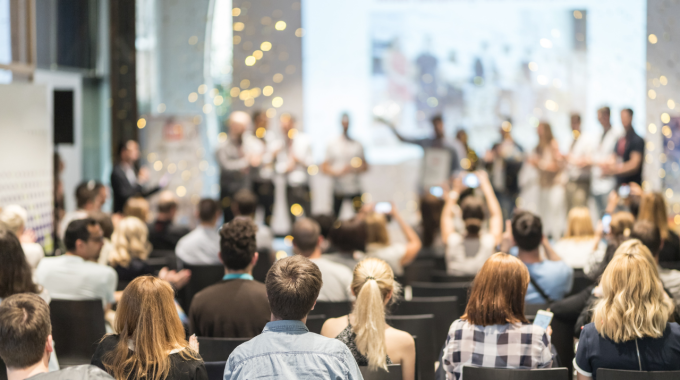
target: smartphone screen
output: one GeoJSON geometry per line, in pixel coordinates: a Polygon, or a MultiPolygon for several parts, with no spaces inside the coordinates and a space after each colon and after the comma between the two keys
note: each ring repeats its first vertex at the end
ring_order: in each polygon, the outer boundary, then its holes
{"type": "Polygon", "coordinates": [[[627,199],[630,194],[630,186],[628,185],[621,185],[619,188],[618,192],[619,196],[620,197],[625,199],[626,197],[627,199]]]}
{"type": "Polygon", "coordinates": [[[436,197],[441,198],[443,195],[443,188],[439,186],[432,186],[434,187],[430,187],[430,194],[436,197]]]}
{"type": "Polygon", "coordinates": [[[533,324],[541,327],[545,329],[547,329],[550,325],[551,321],[553,317],[553,313],[543,310],[539,310],[537,313],[535,318],[533,324]]]}
{"type": "Polygon", "coordinates": [[[392,210],[392,206],[390,202],[380,202],[376,203],[375,208],[374,207],[375,212],[386,214],[390,213],[392,210]]]}
{"type": "Polygon", "coordinates": [[[602,220],[603,232],[605,233],[609,233],[610,231],[610,225],[612,218],[610,214],[605,214],[604,216],[603,214],[602,220]]]}
{"type": "Polygon", "coordinates": [[[465,176],[463,183],[466,187],[471,188],[477,188],[479,185],[479,180],[477,176],[473,173],[470,173],[465,176]]]}

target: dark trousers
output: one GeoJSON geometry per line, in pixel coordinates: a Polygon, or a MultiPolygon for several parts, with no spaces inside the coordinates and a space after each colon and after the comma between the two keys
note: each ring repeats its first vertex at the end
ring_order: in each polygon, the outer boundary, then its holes
{"type": "Polygon", "coordinates": [[[224,220],[224,223],[228,223],[230,221],[234,219],[234,215],[232,211],[231,204],[236,191],[230,191],[224,188],[226,186],[222,186],[220,197],[220,204],[222,208],[224,220]]]}
{"type": "Polygon", "coordinates": [[[272,181],[263,181],[261,182],[253,182],[253,192],[257,197],[258,201],[258,205],[262,206],[264,210],[264,221],[267,226],[270,226],[271,218],[273,211],[274,200],[275,198],[274,185],[272,181]]]}
{"type": "Polygon", "coordinates": [[[311,193],[308,185],[303,185],[299,186],[287,186],[287,199],[289,216],[291,220],[291,224],[295,222],[296,217],[309,216],[311,215],[311,193]]]}
{"type": "Polygon", "coordinates": [[[363,204],[361,198],[361,194],[357,193],[358,194],[334,194],[333,206],[334,216],[338,218],[344,200],[347,199],[351,200],[354,211],[357,212],[360,210],[363,204]]]}

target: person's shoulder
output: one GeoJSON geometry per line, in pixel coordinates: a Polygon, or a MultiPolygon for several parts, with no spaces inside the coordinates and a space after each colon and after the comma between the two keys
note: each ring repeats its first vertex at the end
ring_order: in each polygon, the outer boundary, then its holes
{"type": "Polygon", "coordinates": [[[113,350],[119,342],[121,337],[117,334],[106,334],[98,343],[98,351],[108,352],[109,351],[113,350]]]}
{"type": "Polygon", "coordinates": [[[668,321],[667,326],[670,332],[671,336],[676,337],[676,338],[680,337],[680,324],[679,324],[676,322],[669,322],[668,321]]]}
{"type": "Polygon", "coordinates": [[[405,331],[394,328],[387,329],[389,335],[393,338],[389,344],[398,348],[404,348],[414,346],[415,342],[412,335],[405,331]]]}
{"type": "Polygon", "coordinates": [[[84,261],[83,264],[84,267],[87,268],[91,275],[96,276],[108,275],[109,276],[113,275],[117,275],[115,269],[107,265],[103,265],[95,262],[88,261],[84,261]]]}
{"type": "Polygon", "coordinates": [[[78,365],[80,366],[75,366],[64,368],[58,371],[48,372],[30,377],[29,379],[38,380],[87,380],[92,379],[111,380],[113,377],[101,369],[93,365],[78,365]]]}

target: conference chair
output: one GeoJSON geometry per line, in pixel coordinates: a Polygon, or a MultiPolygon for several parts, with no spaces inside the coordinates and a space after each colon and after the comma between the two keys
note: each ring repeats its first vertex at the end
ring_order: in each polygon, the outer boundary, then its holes
{"type": "Polygon", "coordinates": [[[223,380],[224,372],[226,364],[226,359],[225,361],[209,362],[204,362],[204,363],[208,377],[208,380],[223,380]]]}
{"type": "Polygon", "coordinates": [[[433,379],[435,373],[434,364],[437,359],[437,349],[435,345],[435,341],[434,332],[432,328],[434,321],[434,315],[430,314],[424,314],[422,315],[387,316],[386,320],[388,324],[396,329],[402,330],[414,336],[416,347],[416,379],[433,379]]]}
{"type": "Polygon", "coordinates": [[[597,379],[600,380],[668,380],[680,378],[680,371],[636,371],[620,370],[599,368],[597,372],[597,379]]]}
{"type": "MultiPolygon", "coordinates": [[[[229,356],[237,346],[250,340],[252,338],[218,338],[198,337],[200,355],[205,362],[223,362],[227,360],[229,356]]],[[[222,368],[224,370],[224,364],[222,368]]]]}
{"type": "MultiPolygon", "coordinates": [[[[164,264],[171,270],[178,270],[178,260],[176,255],[173,250],[152,250],[147,259],[147,263],[152,266],[157,265],[164,264]]],[[[161,267],[156,270],[160,270],[161,267]]]]}
{"type": "Polygon", "coordinates": [[[310,332],[317,333],[315,334],[320,334],[323,325],[328,318],[323,314],[318,314],[316,315],[309,315],[307,316],[306,325],[310,332]]]}
{"type": "Polygon", "coordinates": [[[412,296],[415,297],[441,297],[454,296],[458,297],[458,310],[464,311],[467,305],[471,283],[467,282],[451,282],[443,283],[421,282],[416,282],[411,284],[412,296]]]}
{"type": "MultiPolygon", "coordinates": [[[[565,368],[537,369],[528,370],[524,369],[509,369],[491,368],[464,366],[462,371],[463,379],[468,380],[569,380],[569,371],[565,368]]],[[[602,380],[600,377],[598,372],[598,380],[602,380]]]]}
{"type": "Polygon", "coordinates": [[[470,283],[474,280],[475,276],[460,276],[452,275],[448,274],[445,270],[433,270],[431,274],[432,282],[441,283],[449,282],[462,283],[470,283]]]}
{"type": "Polygon", "coordinates": [[[264,283],[266,279],[266,275],[273,264],[274,260],[272,256],[273,254],[269,249],[265,248],[258,248],[258,252],[259,256],[258,260],[252,271],[253,278],[257,281],[264,283]]]}
{"type": "Polygon", "coordinates": [[[317,301],[314,309],[310,311],[310,315],[325,315],[327,319],[334,318],[349,314],[352,309],[352,303],[348,301],[335,302],[331,302],[317,301]]]}
{"type": "Polygon", "coordinates": [[[409,301],[403,301],[394,305],[392,315],[409,315],[434,314],[434,326],[435,347],[442,347],[445,341],[452,323],[462,315],[459,310],[458,305],[458,298],[454,296],[448,297],[414,297],[409,301]]]}
{"type": "Polygon", "coordinates": [[[402,380],[402,374],[401,365],[397,364],[392,364],[387,366],[388,368],[388,372],[381,369],[377,371],[370,371],[367,366],[360,366],[360,371],[364,380],[402,380]]]}
{"type": "Polygon", "coordinates": [[[52,336],[58,351],[58,356],[61,367],[89,364],[99,342],[106,333],[103,307],[100,299],[74,301],[53,299],[50,304],[50,316],[52,327],[52,336]]]}
{"type": "Polygon", "coordinates": [[[225,268],[221,265],[193,265],[185,264],[183,268],[191,270],[191,277],[188,283],[181,291],[183,293],[183,297],[178,297],[180,304],[184,310],[188,312],[192,299],[198,292],[211,285],[218,283],[223,277],[225,273],[225,268]]]}
{"type": "Polygon", "coordinates": [[[573,372],[573,360],[575,356],[574,349],[574,325],[573,321],[568,321],[557,318],[553,318],[551,323],[552,333],[550,340],[557,354],[558,363],[553,362],[553,367],[567,367],[571,375],[573,372]]]}
{"type": "Polygon", "coordinates": [[[431,281],[431,273],[434,269],[434,261],[430,259],[424,260],[416,260],[407,266],[404,267],[404,271],[403,275],[399,276],[398,281],[403,285],[408,285],[415,282],[422,281],[431,281]]]}

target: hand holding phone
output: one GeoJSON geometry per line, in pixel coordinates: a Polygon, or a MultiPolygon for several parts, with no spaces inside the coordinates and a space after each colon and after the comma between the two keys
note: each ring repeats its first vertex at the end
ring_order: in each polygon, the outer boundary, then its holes
{"type": "Polygon", "coordinates": [[[551,312],[543,310],[539,310],[537,313],[535,318],[533,324],[541,327],[547,330],[550,325],[551,322],[554,314],[551,312]]]}

